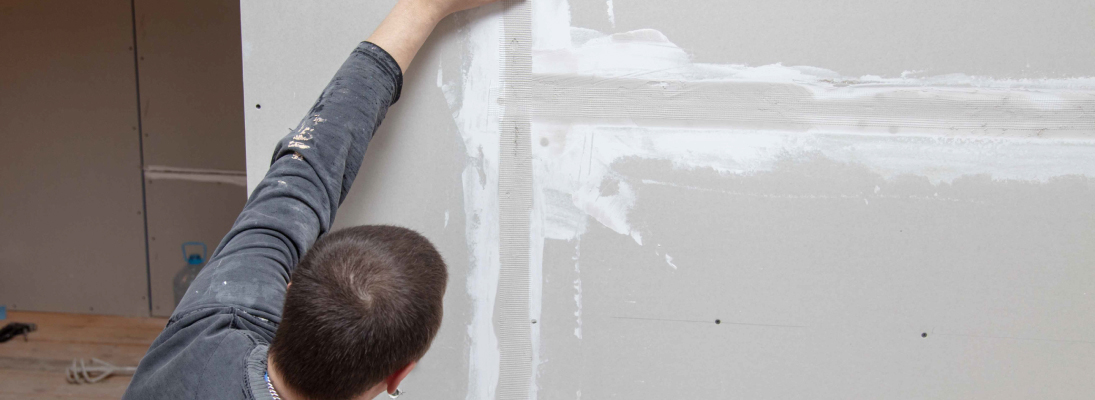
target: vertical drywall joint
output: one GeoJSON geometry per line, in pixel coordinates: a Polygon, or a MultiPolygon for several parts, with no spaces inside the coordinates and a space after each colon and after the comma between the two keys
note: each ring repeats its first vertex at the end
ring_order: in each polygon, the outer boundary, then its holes
{"type": "Polygon", "coordinates": [[[529,95],[532,69],[531,44],[531,9],[528,0],[509,0],[504,3],[502,45],[502,75],[503,89],[501,100],[503,111],[500,123],[499,186],[500,272],[496,306],[496,328],[499,340],[500,364],[497,398],[502,400],[528,399],[533,369],[529,301],[530,233],[529,229],[532,203],[532,176],[529,95]]]}
{"type": "Polygon", "coordinates": [[[134,63],[134,73],[137,110],[137,135],[138,135],[142,205],[141,213],[143,221],[146,269],[146,285],[147,289],[146,298],[148,302],[149,315],[152,315],[152,295],[151,286],[150,253],[148,223],[148,214],[145,173],[145,166],[143,140],[142,107],[140,92],[138,34],[135,0],[131,0],[132,44],[132,51],[134,63]]]}

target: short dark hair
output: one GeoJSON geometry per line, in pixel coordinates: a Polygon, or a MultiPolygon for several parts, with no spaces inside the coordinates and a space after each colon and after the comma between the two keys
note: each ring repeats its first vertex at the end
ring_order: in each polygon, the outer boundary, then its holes
{"type": "Polygon", "coordinates": [[[409,363],[419,360],[426,352],[440,326],[442,318],[442,301],[447,281],[446,267],[440,254],[426,238],[414,231],[402,227],[369,225],[335,231],[320,238],[301,260],[291,277],[291,284],[287,291],[282,318],[269,351],[286,385],[306,398],[318,400],[341,400],[360,395],[409,363]]]}

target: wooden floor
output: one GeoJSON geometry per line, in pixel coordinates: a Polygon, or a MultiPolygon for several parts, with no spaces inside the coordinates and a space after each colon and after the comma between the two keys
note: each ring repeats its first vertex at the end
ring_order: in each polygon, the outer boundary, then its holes
{"type": "Polygon", "coordinates": [[[129,376],[113,376],[95,384],[74,385],[66,382],[65,371],[74,358],[97,358],[118,366],[135,366],[168,321],[164,318],[133,318],[72,314],[8,311],[6,320],[0,320],[0,327],[12,322],[35,323],[39,329],[29,335],[29,342],[20,337],[0,344],[0,399],[119,399],[130,381],[129,376]]]}

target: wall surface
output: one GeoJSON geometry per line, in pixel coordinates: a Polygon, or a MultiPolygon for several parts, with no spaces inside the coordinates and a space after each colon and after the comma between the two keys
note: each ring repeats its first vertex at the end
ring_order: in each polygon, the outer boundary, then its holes
{"type": "Polygon", "coordinates": [[[201,266],[194,267],[187,263],[186,256],[202,253],[199,245],[187,246],[185,257],[182,244],[196,242],[204,244],[206,251],[202,259],[207,260],[238,216],[246,200],[242,176],[237,178],[238,182],[204,182],[187,179],[160,179],[154,175],[146,180],[146,189],[148,205],[149,259],[149,279],[151,287],[152,305],[151,314],[155,316],[170,316],[178,302],[201,266]]]}
{"type": "Polygon", "coordinates": [[[210,254],[231,227],[246,201],[244,169],[243,110],[239,10],[238,2],[230,0],[193,2],[170,0],[136,0],[134,4],[139,70],[148,231],[150,303],[152,316],[169,316],[177,303],[176,292],[185,290],[187,280],[175,280],[191,269],[183,257],[181,245],[188,242],[204,242],[210,254]]]}
{"type": "Polygon", "coordinates": [[[210,170],[244,171],[244,141],[240,133],[243,129],[241,61],[240,52],[239,3],[225,0],[194,2],[167,0],[135,0],[136,32],[139,52],[141,101],[145,165],[210,170]]]}
{"type": "Polygon", "coordinates": [[[147,315],[148,302],[136,88],[130,1],[99,2],[39,1],[4,2],[0,7],[0,58],[0,129],[8,150],[0,170],[0,302],[14,309],[147,315]]]}
{"type": "MultiPolygon", "coordinates": [[[[1095,73],[1088,44],[1095,36],[1090,2],[1031,3],[845,2],[821,6],[799,0],[768,3],[685,2],[664,10],[642,2],[531,0],[460,13],[443,22],[408,72],[402,97],[371,146],[355,187],[339,214],[337,224],[394,223],[418,229],[437,243],[451,268],[443,331],[405,388],[426,397],[503,398],[1084,398],[1095,389],[1089,374],[1095,367],[1095,276],[1090,273],[1095,246],[1095,73]],[[515,197],[528,195],[529,208],[513,207],[515,197]],[[528,233],[510,241],[515,225],[528,233]]],[[[243,1],[242,6],[245,98],[247,113],[248,182],[253,186],[264,173],[274,142],[295,126],[353,46],[375,26],[392,3],[335,2],[322,9],[288,2],[243,1]]]]}

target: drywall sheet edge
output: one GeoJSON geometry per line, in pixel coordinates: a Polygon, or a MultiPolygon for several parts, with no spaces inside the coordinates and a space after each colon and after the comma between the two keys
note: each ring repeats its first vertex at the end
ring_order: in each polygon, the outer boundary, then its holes
{"type": "Polygon", "coordinates": [[[498,399],[526,399],[530,397],[531,378],[535,372],[530,361],[533,354],[528,304],[530,288],[529,272],[530,258],[528,236],[532,203],[531,129],[529,109],[530,79],[532,71],[530,1],[506,2],[503,17],[503,30],[504,64],[502,70],[503,96],[500,102],[504,110],[500,125],[499,201],[500,261],[497,325],[500,352],[498,394],[498,399]]]}

